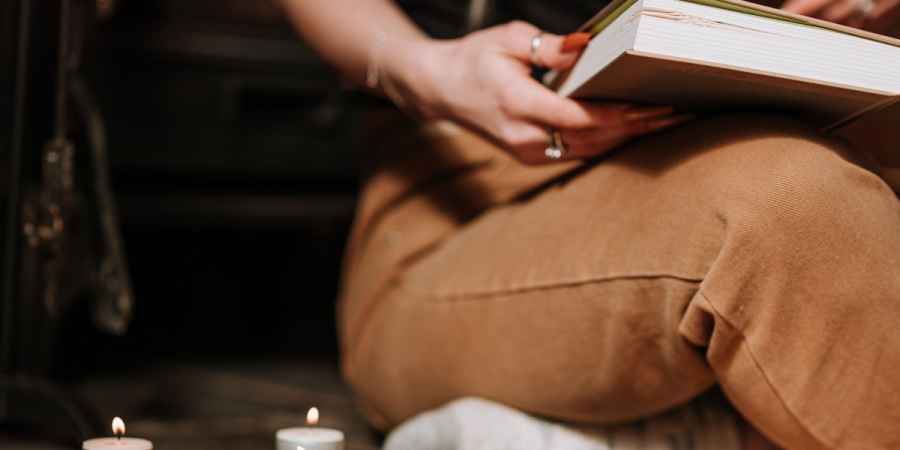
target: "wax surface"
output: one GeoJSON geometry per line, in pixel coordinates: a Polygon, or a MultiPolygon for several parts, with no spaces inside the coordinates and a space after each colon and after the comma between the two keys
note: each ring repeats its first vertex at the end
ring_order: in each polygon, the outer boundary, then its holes
{"type": "Polygon", "coordinates": [[[152,442],[144,439],[124,437],[120,439],[114,438],[97,438],[84,441],[82,446],[83,450],[105,450],[109,449],[122,450],[152,450],[153,446],[152,442]]]}
{"type": "Polygon", "coordinates": [[[344,433],[338,430],[326,428],[299,427],[279,430],[276,434],[276,446],[277,450],[297,450],[298,446],[302,447],[306,450],[344,450],[344,433]]]}

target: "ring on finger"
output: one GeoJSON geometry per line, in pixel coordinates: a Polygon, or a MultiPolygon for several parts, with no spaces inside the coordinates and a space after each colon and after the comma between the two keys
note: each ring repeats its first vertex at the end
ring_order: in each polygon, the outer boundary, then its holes
{"type": "Polygon", "coordinates": [[[529,59],[531,64],[535,66],[542,66],[538,59],[539,50],[542,44],[543,38],[543,32],[541,31],[531,38],[530,47],[529,59]]]}
{"type": "Polygon", "coordinates": [[[568,151],[568,150],[563,141],[561,135],[558,131],[553,131],[550,135],[548,145],[544,152],[546,157],[551,160],[558,160],[564,157],[568,151]]]}

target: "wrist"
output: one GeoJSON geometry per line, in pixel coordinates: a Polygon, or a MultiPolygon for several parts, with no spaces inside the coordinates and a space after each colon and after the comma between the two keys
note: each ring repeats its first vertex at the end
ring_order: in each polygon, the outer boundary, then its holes
{"type": "Polygon", "coordinates": [[[399,107],[407,109],[425,119],[432,119],[440,116],[441,105],[439,85],[440,69],[445,42],[426,37],[418,37],[411,39],[388,39],[384,42],[378,67],[379,87],[382,93],[396,103],[399,107]]]}

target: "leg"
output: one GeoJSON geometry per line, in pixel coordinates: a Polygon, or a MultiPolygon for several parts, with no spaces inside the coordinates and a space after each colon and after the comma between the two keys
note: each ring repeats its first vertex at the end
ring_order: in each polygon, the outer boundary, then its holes
{"type": "Polygon", "coordinates": [[[896,448],[900,439],[900,386],[896,368],[900,366],[900,334],[895,329],[900,312],[900,206],[886,184],[871,174],[813,145],[798,143],[766,151],[772,167],[735,169],[718,183],[730,203],[722,216],[727,234],[682,322],[682,335],[706,349],[707,358],[725,392],[751,422],[786,448],[879,449],[896,448]],[[738,177],[752,181],[753,188],[734,185],[738,177]]]}
{"type": "MultiPolygon", "coordinates": [[[[895,195],[875,176],[846,161],[839,149],[786,120],[754,117],[732,117],[698,123],[630,146],[618,155],[526,201],[495,208],[476,219],[398,277],[359,326],[343,327],[345,373],[374,417],[385,427],[456,397],[476,394],[536,413],[578,421],[613,422],[648,416],[694,397],[718,380],[741,412],[778,443],[789,448],[889,448],[900,436],[894,426],[900,413],[895,368],[900,367],[900,335],[887,326],[900,316],[900,213],[895,195]]],[[[353,299],[344,299],[344,308],[352,308],[353,299]]]]}
{"type": "Polygon", "coordinates": [[[740,419],[738,423],[740,438],[741,450],[779,450],[779,447],[776,446],[755,428],[744,420],[740,419]]]}

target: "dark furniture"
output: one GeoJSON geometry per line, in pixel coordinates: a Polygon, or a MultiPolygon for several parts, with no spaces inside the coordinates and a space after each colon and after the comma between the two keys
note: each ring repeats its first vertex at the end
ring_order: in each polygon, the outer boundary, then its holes
{"type": "Polygon", "coordinates": [[[53,135],[54,36],[46,31],[58,26],[58,9],[65,0],[16,0],[0,5],[0,57],[11,69],[2,75],[2,118],[21,127],[0,130],[2,197],[7,218],[3,290],[0,367],[4,376],[25,374],[53,389],[56,402],[63,398],[80,408],[81,424],[73,428],[54,406],[38,406],[27,417],[56,416],[42,427],[17,417],[28,398],[12,398],[9,389],[0,389],[0,445],[6,435],[20,440],[40,435],[73,443],[91,428],[106,428],[109,414],[132,415],[135,430],[177,447],[188,441],[193,448],[265,448],[271,428],[295,420],[311,402],[330,404],[333,424],[355,431],[352,448],[370,448],[372,440],[339,379],[333,315],[342,247],[355,204],[354,114],[336,76],[299,43],[268,2],[225,1],[91,2],[72,0],[83,34],[77,81],[104,122],[109,174],[133,287],[133,309],[120,329],[98,330],[96,310],[104,244],[94,187],[97,177],[88,150],[92,135],[76,111],[79,94],[71,94],[66,135],[74,143],[74,176],[80,224],[66,267],[78,267],[67,276],[82,283],[67,285],[64,306],[50,313],[30,279],[22,274],[41,266],[39,257],[27,262],[27,237],[23,233],[29,196],[41,186],[42,146],[53,135]],[[18,21],[27,6],[27,71],[16,75],[18,21]],[[183,429],[193,426],[224,430],[206,441],[189,440],[183,429]],[[16,81],[29,100],[17,104],[16,81]],[[207,388],[193,397],[184,393],[193,386],[207,388]],[[46,436],[46,428],[70,429],[46,436]],[[228,383],[245,394],[235,396],[228,383]],[[245,441],[233,433],[246,430],[245,441]]]}

